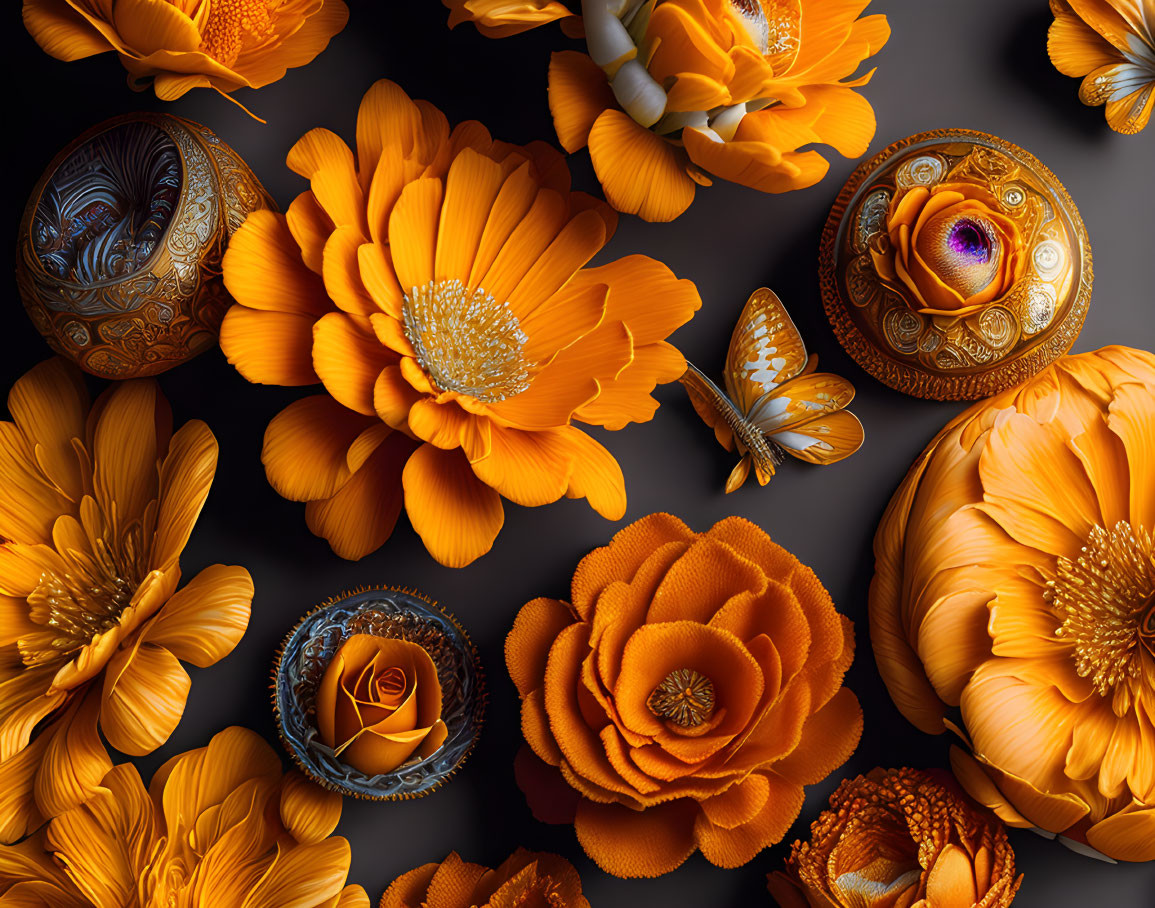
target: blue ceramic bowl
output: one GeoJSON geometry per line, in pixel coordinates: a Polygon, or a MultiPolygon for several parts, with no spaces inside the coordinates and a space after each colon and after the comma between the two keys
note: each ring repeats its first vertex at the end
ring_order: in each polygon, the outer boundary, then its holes
{"type": "Polygon", "coordinates": [[[274,707],[282,741],[299,768],[314,782],[339,793],[365,799],[388,800],[421,797],[433,791],[450,778],[468,757],[480,735],[486,703],[484,676],[478,655],[468,636],[453,617],[422,596],[406,590],[385,588],[342,594],[308,613],[287,636],[275,661],[273,673],[274,707]],[[370,776],[344,763],[319,738],[315,720],[315,695],[324,672],[339,647],[355,633],[400,639],[418,644],[428,652],[437,669],[443,699],[442,716],[449,734],[442,746],[427,758],[411,760],[393,772],[370,776]]]}

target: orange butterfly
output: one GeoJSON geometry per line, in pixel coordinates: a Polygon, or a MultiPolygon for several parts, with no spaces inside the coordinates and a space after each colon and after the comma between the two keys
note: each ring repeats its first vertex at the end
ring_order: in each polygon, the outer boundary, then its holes
{"type": "Polygon", "coordinates": [[[681,379],[698,414],[714,431],[719,442],[730,452],[736,448],[742,457],[725,484],[727,494],[742,486],[750,472],[751,463],[761,486],[770,481],[787,453],[803,461],[829,465],[857,452],[864,439],[863,427],[854,415],[844,409],[856,394],[851,382],[830,373],[816,373],[817,355],[807,356],[803,340],[779,298],[767,288],[756,290],[746,303],[732,337],[724,373],[725,393],[690,362],[681,379]]]}

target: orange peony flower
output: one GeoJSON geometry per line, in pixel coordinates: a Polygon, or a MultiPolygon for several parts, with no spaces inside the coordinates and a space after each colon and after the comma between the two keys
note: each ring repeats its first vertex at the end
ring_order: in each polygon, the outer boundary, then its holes
{"type": "Polygon", "coordinates": [[[23,21],[30,34],[45,51],[57,59],[71,61],[114,50],[129,73],[129,85],[135,90],[144,90],[151,81],[158,99],[173,101],[195,87],[211,87],[224,94],[242,87],[259,88],[281,79],[288,69],[303,66],[324,50],[331,38],[345,27],[349,10],[342,0],[23,0],[23,21]]]}
{"type": "Polygon", "coordinates": [[[900,908],[1009,908],[1022,879],[1015,876],[1015,860],[1003,825],[967,800],[949,775],[940,771],[875,769],[867,775],[844,781],[830,798],[830,807],[812,824],[810,841],[795,841],[784,872],[770,874],[767,886],[781,908],[900,908]]]}
{"type": "Polygon", "coordinates": [[[294,402],[270,423],[262,455],[270,482],[284,497],[307,502],[307,524],[343,557],[357,559],[378,548],[390,534],[402,506],[431,554],[444,565],[464,566],[488,551],[503,523],[502,496],[527,507],[582,496],[607,519],[620,519],[627,503],[620,467],[605,448],[570,423],[575,420],[614,429],[651,418],[658,405],[649,392],[683,374],[686,361],[665,339],[701,306],[694,286],[645,256],[633,256],[593,268],[582,267],[600,250],[616,224],[612,210],[586,195],[570,191],[564,158],[541,142],[521,148],[492,140],[481,124],[467,121],[451,132],[443,114],[425,101],[412,102],[393,82],[379,81],[366,93],[358,117],[356,155],[327,129],[312,130],[291,149],[288,164],[312,183],[284,215],[256,211],[233,237],[224,259],[224,281],[238,303],[225,316],[220,342],[229,359],[249,381],[286,385],[324,384],[324,393],[294,402]]]}
{"type": "Polygon", "coordinates": [[[1066,357],[1029,381],[969,409],[945,427],[918,460],[890,504],[875,538],[876,572],[870,593],[871,634],[880,671],[901,711],[925,732],[965,731],[969,752],[952,747],[952,766],[967,791],[1012,826],[1041,828],[1120,860],[1155,860],[1155,460],[1155,354],[1112,346],[1098,352],[1066,357]],[[946,719],[951,707],[960,707],[963,730],[946,719]]]}
{"type": "Polygon", "coordinates": [[[1134,135],[1145,128],[1155,107],[1155,4],[1136,0],[1051,0],[1050,6],[1055,19],[1048,34],[1048,51],[1053,65],[1064,75],[1083,78],[1078,94],[1081,101],[1088,106],[1104,105],[1107,122],[1116,132],[1134,135]]]}
{"type": "Polygon", "coordinates": [[[345,762],[370,776],[393,771],[415,755],[419,759],[433,755],[449,734],[441,718],[442,694],[436,667],[428,653],[418,644],[403,640],[356,633],[339,648],[323,674],[316,698],[316,717],[320,740],[345,762]]]}
{"type": "Polygon", "coordinates": [[[589,908],[589,902],[584,898],[578,873],[566,859],[554,854],[530,852],[520,848],[496,870],[462,861],[456,853],[451,853],[444,862],[426,864],[403,875],[392,883],[381,899],[379,908],[423,908],[435,904],[440,908],[505,908],[509,906],[541,906],[551,908],[589,908]]]}
{"type": "Polygon", "coordinates": [[[928,315],[964,317],[1005,296],[1022,277],[1027,267],[1020,230],[1014,221],[1000,212],[997,201],[986,187],[967,182],[940,183],[930,189],[917,185],[894,195],[887,216],[888,243],[884,249],[870,249],[876,271],[883,280],[910,291],[917,303],[916,311],[928,315]]]}
{"type": "MultiPolygon", "coordinates": [[[[874,71],[851,81],[863,60],[880,50],[890,35],[885,15],[857,19],[870,0],[833,4],[820,0],[622,0],[585,0],[581,5],[588,54],[568,51],[553,54],[549,72],[549,102],[560,143],[571,153],[588,145],[594,167],[608,200],[617,209],[653,221],[672,221],[692,203],[696,185],[711,185],[709,174],[766,192],[782,192],[811,186],[824,176],[830,165],[817,150],[799,150],[813,144],[829,145],[849,158],[864,155],[875,130],[874,110],[854,89],[866,84],[874,71]]],[[[445,0],[453,10],[450,25],[472,18],[485,33],[499,38],[566,15],[557,3],[445,0]]]]}
{"type": "Polygon", "coordinates": [[[522,698],[522,728],[528,743],[517,759],[517,778],[539,820],[574,823],[581,846],[606,872],[625,877],[652,877],[674,870],[698,849],[715,865],[736,868],[781,838],[802,809],[803,786],[821,781],[851,755],[862,732],[862,714],[854,693],[840,685],[853,657],[853,629],[812,572],[749,521],[732,516],[699,535],[668,514],[654,514],[632,524],[581,561],[572,580],[572,604],[539,597],[523,607],[506,642],[506,664],[522,698]]]}
{"type": "Polygon", "coordinates": [[[294,770],[284,776],[277,754],[254,732],[233,726],[215,735],[207,746],[172,757],[155,774],[147,791],[135,767],[127,762],[109,769],[90,800],[54,818],[44,831],[16,846],[0,846],[0,899],[6,904],[43,905],[55,908],[151,908],[197,904],[278,908],[370,908],[363,888],[345,883],[351,861],[348,841],[331,835],[341,815],[341,797],[318,788],[294,770]]]}
{"type": "Polygon", "coordinates": [[[7,399],[13,422],[0,422],[0,540],[0,699],[0,841],[13,842],[43,821],[78,804],[98,786],[111,764],[97,731],[98,723],[109,743],[126,754],[145,755],[166,741],[180,720],[191,683],[181,661],[201,667],[213,664],[232,651],[247,627],[254,586],[246,569],[212,564],[181,589],[179,559],[210,489],[217,461],[217,441],[204,423],[191,420],[173,434],[170,407],[152,379],[117,382],[91,408],[79,369],[58,358],[41,363],[16,382],[7,399]]]}

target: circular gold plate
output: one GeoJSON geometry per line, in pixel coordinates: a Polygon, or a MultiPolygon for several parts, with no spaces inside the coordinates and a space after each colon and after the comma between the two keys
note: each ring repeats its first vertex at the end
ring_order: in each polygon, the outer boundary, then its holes
{"type": "Polygon", "coordinates": [[[970,400],[989,396],[1030,377],[1071,349],[1087,314],[1092,284],[1091,250],[1086,230],[1073,201],[1056,177],[1030,153],[1004,140],[975,131],[952,129],[921,133],[892,144],[854,172],[838,196],[825,225],[820,248],[820,282],[825,311],[842,345],[864,370],[888,386],[912,396],[944,400],[970,400]],[[888,250],[887,218],[892,198],[918,186],[930,189],[943,182],[975,184],[992,194],[1000,214],[1016,222],[1026,263],[1021,276],[1004,294],[973,312],[959,315],[925,314],[908,286],[879,277],[872,255],[888,250]]]}

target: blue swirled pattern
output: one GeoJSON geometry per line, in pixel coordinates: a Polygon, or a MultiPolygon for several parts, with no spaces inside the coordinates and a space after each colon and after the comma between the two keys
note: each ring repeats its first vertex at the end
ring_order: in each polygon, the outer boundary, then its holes
{"type": "Polygon", "coordinates": [[[84,285],[121,278],[137,272],[148,260],[163,237],[181,195],[182,168],[179,153],[171,138],[153,124],[139,122],[122,124],[96,136],[76,150],[58,167],[42,194],[32,226],[33,247],[44,268],[59,279],[84,285]]]}

